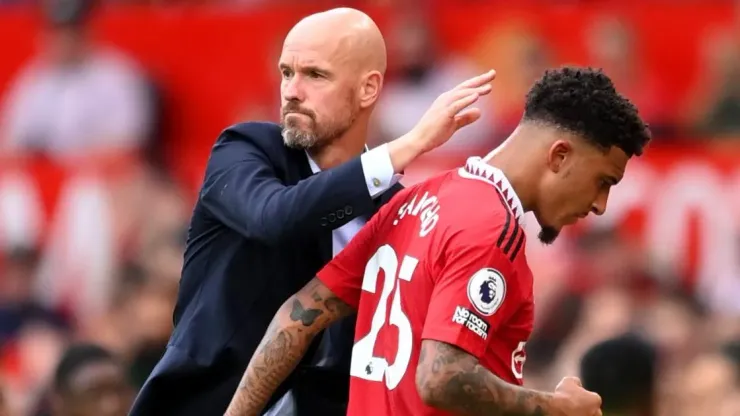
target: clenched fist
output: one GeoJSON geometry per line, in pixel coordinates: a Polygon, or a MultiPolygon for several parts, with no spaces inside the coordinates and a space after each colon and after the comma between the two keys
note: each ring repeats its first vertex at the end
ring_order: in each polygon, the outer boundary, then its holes
{"type": "Polygon", "coordinates": [[[553,404],[558,416],[602,416],[601,407],[602,401],[599,395],[584,389],[579,379],[575,377],[564,377],[556,387],[553,398],[553,404]]]}

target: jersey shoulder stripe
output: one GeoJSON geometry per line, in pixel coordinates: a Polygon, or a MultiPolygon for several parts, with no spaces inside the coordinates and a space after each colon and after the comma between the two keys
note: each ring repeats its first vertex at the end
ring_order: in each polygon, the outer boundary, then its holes
{"type": "Polygon", "coordinates": [[[520,250],[523,245],[525,238],[523,230],[522,231],[513,250],[509,255],[509,260],[513,263],[516,257],[520,250]]]}
{"type": "Polygon", "coordinates": [[[496,189],[495,191],[498,196],[505,214],[504,224],[501,233],[496,242],[496,246],[513,262],[521,248],[524,240],[524,232],[519,223],[513,216],[501,192],[496,189]]]}

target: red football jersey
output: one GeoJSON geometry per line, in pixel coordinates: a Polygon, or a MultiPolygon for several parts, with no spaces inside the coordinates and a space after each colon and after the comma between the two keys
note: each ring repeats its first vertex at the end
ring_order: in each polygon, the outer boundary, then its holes
{"type": "Polygon", "coordinates": [[[318,275],[319,279],[339,297],[358,310],[355,342],[352,353],[349,415],[444,415],[449,413],[424,405],[417,391],[415,381],[421,341],[426,338],[456,345],[479,359],[481,364],[505,381],[521,384],[526,342],[532,330],[534,315],[532,276],[524,252],[526,238],[520,223],[523,213],[521,204],[501,171],[472,157],[464,168],[447,172],[404,190],[394,197],[318,275]]]}

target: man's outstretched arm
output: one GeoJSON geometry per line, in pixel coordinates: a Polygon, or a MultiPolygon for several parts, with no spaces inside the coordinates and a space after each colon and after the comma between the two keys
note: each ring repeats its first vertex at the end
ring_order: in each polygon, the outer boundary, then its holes
{"type": "Polygon", "coordinates": [[[354,312],[352,308],[337,297],[318,279],[314,278],[303,288],[282,305],[273,319],[265,335],[248,365],[241,382],[226,412],[226,416],[255,416],[259,414],[279,386],[291,373],[304,355],[315,336],[332,323],[354,312]]]}

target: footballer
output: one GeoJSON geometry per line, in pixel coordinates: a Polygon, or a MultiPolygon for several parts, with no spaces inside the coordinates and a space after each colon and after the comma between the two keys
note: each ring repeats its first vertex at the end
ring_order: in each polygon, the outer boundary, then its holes
{"type": "Polygon", "coordinates": [[[631,157],[641,155],[651,134],[632,103],[616,91],[611,80],[602,71],[588,68],[565,67],[547,71],[528,92],[522,121],[504,143],[484,158],[471,157],[464,166],[434,176],[397,194],[317,276],[280,308],[252,359],[226,414],[231,415],[258,415],[275,390],[297,365],[315,336],[334,321],[357,311],[357,319],[350,374],[349,415],[535,415],[600,416],[601,397],[582,388],[578,379],[565,377],[552,393],[522,388],[526,348],[534,321],[533,278],[526,256],[527,239],[523,229],[524,214],[531,211],[541,227],[539,238],[545,244],[553,243],[562,228],[590,215],[603,215],[611,188],[620,182],[631,157]]]}

